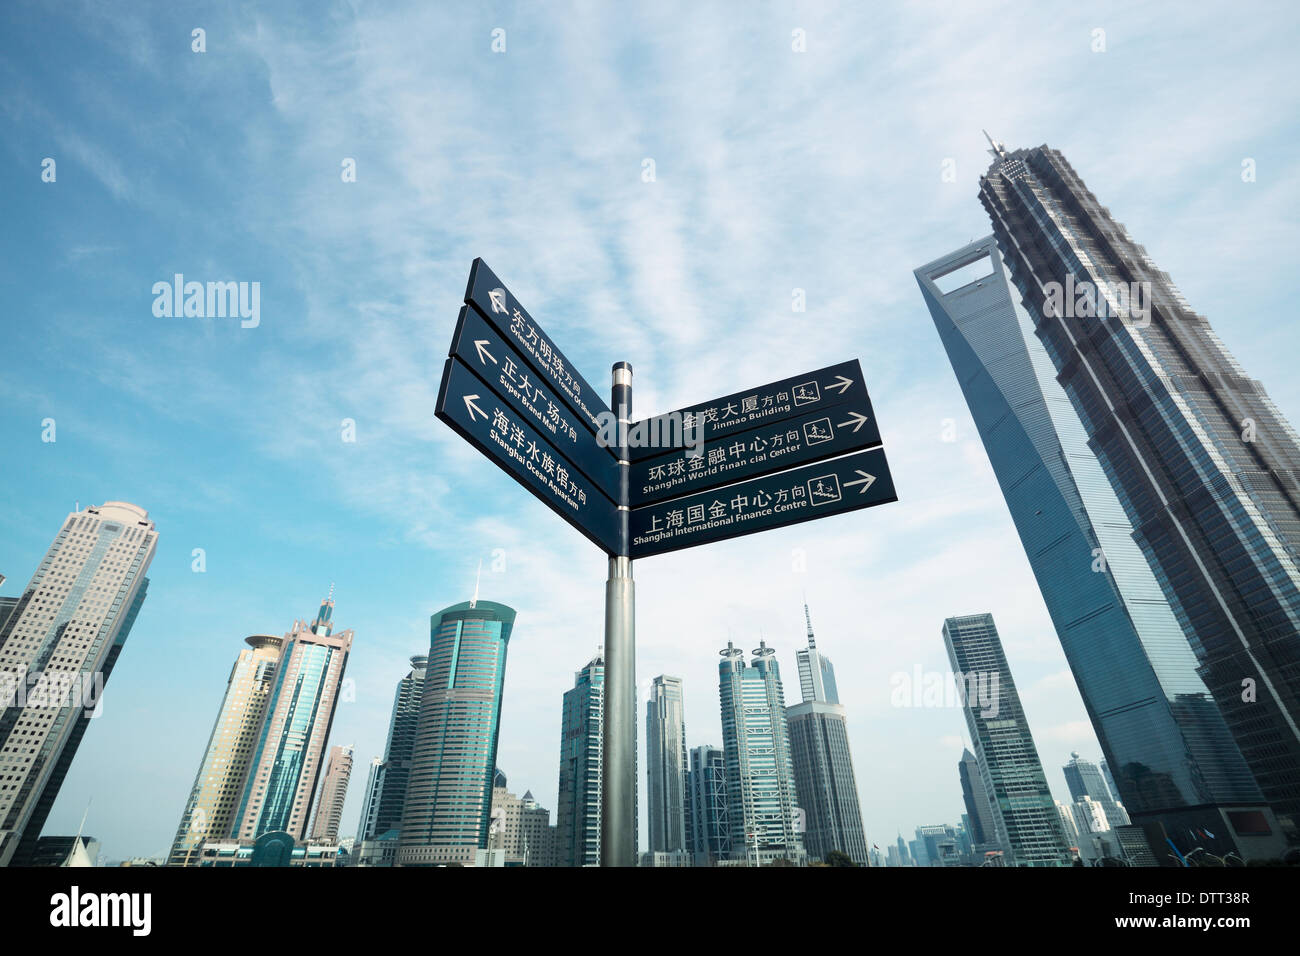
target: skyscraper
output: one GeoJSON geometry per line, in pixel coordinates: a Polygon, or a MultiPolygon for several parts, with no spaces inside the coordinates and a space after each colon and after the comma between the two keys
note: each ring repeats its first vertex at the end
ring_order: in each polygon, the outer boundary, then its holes
{"type": "Polygon", "coordinates": [[[379,806],[383,779],[383,770],[384,762],[382,757],[376,755],[370,763],[364,794],[361,814],[357,830],[357,844],[359,845],[365,841],[374,839],[376,832],[376,817],[379,806]]]}
{"type": "Polygon", "coordinates": [[[488,848],[492,790],[498,744],[500,709],[509,640],[513,634],[516,612],[503,604],[476,599],[449,607],[431,616],[431,638],[405,802],[398,853],[398,865],[436,865],[456,862],[473,865],[476,850],[488,848]]]}
{"type": "Polygon", "coordinates": [[[997,828],[977,758],[968,748],[964,748],[958,767],[964,802],[970,825],[970,834],[975,854],[981,858],[985,852],[1002,848],[996,841],[997,828]]]}
{"type": "Polygon", "coordinates": [[[316,814],[310,838],[315,842],[337,844],[339,839],[339,829],[353,762],[353,747],[336,745],[331,749],[322,781],[316,814]]]}
{"type": "Polygon", "coordinates": [[[505,866],[549,867],[553,865],[553,831],[550,825],[550,812],[537,802],[529,790],[521,798],[509,791],[503,779],[498,778],[493,790],[492,819],[490,830],[489,848],[503,851],[505,866]]]}
{"type": "Polygon", "coordinates": [[[576,674],[574,687],[563,695],[563,705],[556,833],[556,860],[558,866],[575,867],[600,865],[600,853],[604,664],[602,656],[596,656],[576,674]]]}
{"type": "Polygon", "coordinates": [[[687,850],[692,854],[694,866],[710,866],[730,857],[730,827],[728,819],[728,792],[725,770],[724,750],[708,745],[703,745],[690,749],[690,768],[687,775],[687,850]]]}
{"type": "MultiPolygon", "coordinates": [[[[1098,201],[1059,152],[1044,146],[1011,152],[992,140],[994,160],[980,182],[980,194],[1012,280],[1106,475],[1123,505],[1134,534],[1200,661],[1200,672],[1265,796],[1293,833],[1300,817],[1300,439],[1257,382],[1247,377],[1204,318],[1193,312],[1169,278],[1098,201]]],[[[1238,837],[1262,836],[1272,825],[1257,809],[1227,810],[1226,821],[1238,837]]],[[[1120,758],[1109,761],[1125,803],[1130,804],[1134,769],[1120,758]]]]}
{"type": "Polygon", "coordinates": [[[845,709],[839,704],[833,669],[829,660],[817,651],[808,608],[805,604],[808,647],[797,652],[803,701],[786,709],[795,784],[805,819],[804,844],[810,859],[823,860],[833,851],[845,852],[858,866],[869,866],[868,848],[863,828],[859,799],[847,733],[845,709]]]}
{"type": "Polygon", "coordinates": [[[954,674],[965,689],[963,708],[993,817],[996,840],[1011,855],[1013,866],[1066,866],[1071,861],[1061,823],[991,614],[979,614],[945,619],[943,636],[954,674]]]}
{"type": "Polygon", "coordinates": [[[145,510],[127,502],[112,501],[69,514],[19,599],[0,628],[0,800],[0,865],[27,863],[90,720],[99,714],[99,699],[144,600],[148,584],[146,573],[156,549],[157,533],[145,510]]]}
{"type": "Polygon", "coordinates": [[[333,634],[332,614],[334,606],[331,590],[311,624],[298,620],[285,636],[266,713],[251,759],[247,777],[231,836],[240,841],[251,842],[268,833],[286,832],[296,843],[305,840],[324,750],[329,735],[353,638],[352,629],[333,634]]]}
{"type": "Polygon", "coordinates": [[[1229,829],[1214,808],[1261,807],[1263,799],[1198,671],[1198,663],[1144,553],[1135,540],[1135,527],[1107,478],[1076,409],[1056,379],[1053,365],[1009,277],[999,245],[988,236],[920,268],[915,274],[970,409],[1101,746],[1116,766],[1129,768],[1119,781],[1125,804],[1138,822],[1185,835],[1184,819],[1228,837],[1229,829]]]}
{"type": "Polygon", "coordinates": [[[668,852],[685,850],[686,845],[685,815],[686,811],[685,787],[687,764],[684,721],[684,700],[682,679],[661,674],[653,679],[646,707],[647,770],[649,797],[649,831],[651,852],[668,852]]]}
{"type": "Polygon", "coordinates": [[[721,715],[728,794],[728,817],[732,858],[762,866],[779,859],[803,864],[806,855],[801,837],[796,831],[796,809],[798,805],[781,680],[774,652],[761,640],[750,665],[746,665],[742,651],[729,642],[719,667],[721,715]]]}
{"type": "Polygon", "coordinates": [[[427,664],[426,655],[415,655],[410,658],[410,671],[398,682],[395,692],[385,753],[378,770],[372,772],[376,775],[375,794],[364,832],[357,834],[360,840],[373,840],[390,831],[400,831],[420,714],[427,664]]]}
{"type": "Polygon", "coordinates": [[[253,752],[267,711],[283,641],[281,637],[270,635],[251,635],[244,640],[249,646],[240,652],[230,674],[225,694],[174,839],[167,863],[174,866],[196,866],[199,862],[201,845],[206,840],[220,840],[228,837],[235,821],[234,816],[243,793],[253,752]]]}
{"type": "Polygon", "coordinates": [[[1077,751],[1071,753],[1071,760],[1064,766],[1063,771],[1072,799],[1077,800],[1085,796],[1090,798],[1103,808],[1109,827],[1116,828],[1129,824],[1129,820],[1126,813],[1115,802],[1097,765],[1082,759],[1077,751]]]}

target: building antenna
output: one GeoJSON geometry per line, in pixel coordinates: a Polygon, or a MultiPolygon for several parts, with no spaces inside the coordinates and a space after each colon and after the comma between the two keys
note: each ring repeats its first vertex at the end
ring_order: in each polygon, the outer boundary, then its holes
{"type": "Polygon", "coordinates": [[[1005,145],[995,140],[988,134],[986,130],[982,130],[991,147],[989,152],[996,158],[1004,159],[1006,156],[1005,145]]]}
{"type": "Polygon", "coordinates": [[[479,596],[482,562],[480,558],[478,565],[478,569],[476,575],[476,582],[473,596],[470,602],[470,608],[472,609],[476,607],[479,596]]]}
{"type": "Polygon", "coordinates": [[[807,626],[807,631],[808,645],[810,649],[815,649],[815,640],[811,623],[809,610],[805,595],[804,607],[807,626]]]}

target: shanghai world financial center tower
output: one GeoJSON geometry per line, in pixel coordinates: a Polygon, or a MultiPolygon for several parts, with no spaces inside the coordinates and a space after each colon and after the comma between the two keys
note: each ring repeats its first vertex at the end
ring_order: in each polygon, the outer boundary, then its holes
{"type": "Polygon", "coordinates": [[[1193,313],[1169,280],[1091,194],[1060,153],[1047,147],[1010,152],[995,142],[993,164],[981,181],[980,197],[993,222],[994,234],[916,270],[917,279],[961,384],[1093,723],[1134,822],[1221,832],[1225,822],[1239,845],[1274,830],[1265,802],[1292,833],[1300,814],[1300,594],[1300,441],[1258,384],[1245,376],[1204,318],[1193,313]],[[1144,291],[1145,306],[1105,313],[1094,305],[1119,284],[1144,291]],[[955,286],[951,278],[978,261],[982,267],[955,286]],[[1068,298],[1073,290],[1099,290],[1087,301],[1068,298]]]}

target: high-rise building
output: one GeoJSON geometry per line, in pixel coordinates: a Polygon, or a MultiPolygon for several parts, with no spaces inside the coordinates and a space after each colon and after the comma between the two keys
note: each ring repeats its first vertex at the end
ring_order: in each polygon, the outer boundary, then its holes
{"type": "Polygon", "coordinates": [[[905,840],[898,833],[896,844],[899,856],[900,865],[904,866],[908,866],[912,865],[912,858],[905,840]]]}
{"type": "Polygon", "coordinates": [[[807,859],[801,836],[796,830],[796,809],[798,805],[782,686],[774,652],[762,641],[753,652],[753,663],[746,665],[742,651],[729,642],[720,665],[720,699],[726,773],[729,794],[728,817],[732,858],[761,866],[781,859],[802,865],[807,859]]]}
{"type": "Polygon", "coordinates": [[[201,845],[208,840],[220,840],[228,838],[235,821],[235,814],[247,780],[250,764],[267,711],[283,641],[281,637],[270,635],[251,635],[244,640],[249,646],[240,652],[231,670],[224,697],[169,853],[168,864],[174,866],[195,866],[199,863],[201,845]]]}
{"type": "Polygon", "coordinates": [[[687,776],[687,849],[692,855],[694,866],[711,866],[730,857],[730,827],[728,819],[728,793],[723,750],[710,745],[703,745],[690,749],[690,766],[687,776]]]}
{"type": "Polygon", "coordinates": [[[1079,752],[1071,752],[1071,760],[1064,766],[1063,771],[1072,799],[1077,800],[1085,796],[1090,798],[1102,807],[1109,827],[1116,828],[1129,824],[1130,820],[1126,812],[1114,800],[1100,770],[1097,765],[1080,757],[1079,752]]]}
{"type": "Polygon", "coordinates": [[[1064,834],[994,621],[990,613],[946,618],[942,633],[953,671],[965,688],[963,708],[993,817],[996,842],[1009,853],[1015,866],[1067,866],[1071,861],[1064,834]]]}
{"type": "MultiPolygon", "coordinates": [[[[1045,146],[1011,151],[992,140],[993,163],[980,181],[980,197],[1022,303],[1132,528],[1132,532],[1200,661],[1200,672],[1265,797],[1292,833],[1300,826],[1300,438],[1257,381],[1249,379],[1204,317],[1193,312],[1171,280],[1090,192],[1060,152],[1045,146]]],[[[1274,826],[1264,813],[1251,807],[1180,816],[1193,829],[1230,829],[1246,852],[1274,826]]],[[[1107,754],[1125,803],[1136,818],[1134,766],[1116,754],[1107,754]]]]}
{"type": "Polygon", "coordinates": [[[600,864],[600,834],[601,828],[604,662],[600,655],[587,663],[575,676],[574,687],[563,695],[563,708],[556,830],[556,861],[558,866],[569,867],[594,866],[600,864]]]}
{"type": "Polygon", "coordinates": [[[0,865],[27,863],[89,722],[99,713],[99,699],[144,600],[148,584],[145,575],[156,549],[157,532],[146,511],[127,502],[112,501],[69,514],[28,584],[0,628],[0,792],[0,865]]]}
{"type": "Polygon", "coordinates": [[[529,790],[521,798],[509,791],[503,777],[498,777],[493,789],[492,818],[489,836],[489,849],[503,851],[505,866],[547,867],[553,865],[553,830],[550,824],[550,812],[537,802],[529,790]]]}
{"type": "Polygon", "coordinates": [[[376,817],[379,806],[382,789],[384,761],[382,757],[374,756],[370,763],[364,794],[361,814],[358,825],[357,836],[357,846],[366,841],[374,839],[376,834],[376,817]]]}
{"type": "Polygon", "coordinates": [[[1001,849],[996,839],[997,829],[993,816],[989,795],[986,790],[977,758],[968,748],[964,748],[958,767],[964,803],[969,821],[971,839],[974,851],[980,856],[986,851],[1001,849]]]}
{"type": "Polygon", "coordinates": [[[830,662],[817,649],[808,611],[805,603],[808,647],[797,652],[804,701],[787,708],[786,712],[795,784],[805,823],[803,842],[810,859],[823,860],[833,851],[845,853],[859,866],[869,866],[868,849],[863,827],[858,793],[847,733],[845,709],[838,701],[833,669],[830,662]]]}
{"type": "Polygon", "coordinates": [[[373,840],[391,831],[400,831],[420,714],[427,664],[426,655],[415,655],[410,658],[410,670],[398,683],[395,691],[385,752],[378,770],[371,771],[376,778],[374,799],[363,817],[363,829],[358,835],[359,840],[373,840]]]}
{"type": "Polygon", "coordinates": [[[475,851],[487,849],[501,705],[508,646],[513,633],[516,611],[502,604],[476,599],[449,607],[431,616],[431,637],[397,854],[399,865],[435,865],[451,863],[474,865],[475,851]]]}
{"type": "Polygon", "coordinates": [[[339,829],[353,762],[353,747],[336,745],[331,749],[326,765],[311,835],[312,842],[335,844],[339,843],[339,829]]]}
{"type": "Polygon", "coordinates": [[[646,707],[646,732],[650,852],[684,851],[686,845],[686,796],[685,792],[687,765],[684,719],[684,697],[682,679],[661,674],[653,679],[646,707]]]}
{"type": "Polygon", "coordinates": [[[283,642],[264,719],[257,739],[231,837],[248,845],[269,833],[287,833],[294,842],[305,841],[325,748],[328,739],[353,638],[351,629],[334,634],[332,619],[334,603],[332,592],[322,603],[315,619],[309,623],[297,619],[283,642]]]}
{"type": "MultiPolygon", "coordinates": [[[[1198,661],[1135,536],[1134,526],[1104,472],[1078,413],[1056,378],[1053,365],[1010,278],[999,245],[989,236],[916,270],[917,279],[962,388],[1103,751],[1129,771],[1121,782],[1125,802],[1137,821],[1178,832],[1188,812],[1195,823],[1216,807],[1262,807],[1262,797],[1198,671],[1198,661]]],[[[1209,828],[1229,835],[1226,823],[1209,828]]]]}

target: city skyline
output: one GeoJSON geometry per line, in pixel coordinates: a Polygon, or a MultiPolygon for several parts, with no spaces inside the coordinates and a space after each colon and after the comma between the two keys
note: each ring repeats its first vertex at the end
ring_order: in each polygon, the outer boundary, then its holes
{"type": "MultiPolygon", "coordinates": [[[[0,519],[0,594],[15,594],[38,565],[55,526],[75,502],[127,499],[148,509],[162,533],[147,602],[52,813],[47,833],[74,833],[93,794],[88,826],[111,858],[163,854],[176,830],[240,640],[281,626],[335,579],[360,643],[348,667],[357,695],[339,707],[335,738],[356,743],[358,762],[383,752],[394,682],[427,643],[427,615],[468,596],[481,559],[485,592],[519,610],[529,637],[511,652],[515,681],[503,701],[500,765],[553,809],[558,696],[600,641],[601,557],[434,425],[430,385],[471,257],[484,254],[599,386],[613,360],[630,360],[653,386],[637,391],[638,415],[674,408],[740,367],[786,374],[859,355],[889,444],[901,500],[896,506],[638,563],[638,674],[681,673],[686,685],[687,748],[722,740],[710,693],[718,644],[773,645],[792,686],[804,591],[833,650],[856,766],[874,769],[860,784],[865,830],[873,840],[961,813],[951,767],[962,751],[955,711],[891,706],[892,674],[948,669],[933,639],[941,616],[989,610],[998,621],[1045,767],[1061,767],[1072,751],[1101,756],[977,433],[914,287],[913,267],[990,230],[976,197],[987,128],[1015,143],[1052,143],[1140,239],[1292,421],[1300,420],[1300,390],[1283,361],[1300,350],[1300,331],[1285,322],[1297,209],[1288,167],[1297,94],[1283,72],[1287,32],[1262,15],[1227,24],[1172,7],[1128,11],[1115,6],[1104,15],[1110,49],[1090,51],[1090,15],[1026,9],[1016,64],[978,11],[955,11],[951,28],[932,35],[923,11],[801,13],[810,52],[794,60],[786,15],[758,17],[744,34],[707,12],[687,34],[648,11],[592,20],[587,29],[635,44],[641,79],[541,15],[522,10],[510,20],[510,53],[490,60],[486,24],[441,10],[414,15],[409,30],[372,10],[345,24],[267,13],[254,29],[214,12],[205,59],[189,53],[184,17],[51,18],[49,38],[13,55],[33,81],[16,94],[10,149],[1,157],[20,224],[6,241],[16,298],[4,323],[12,348],[0,440],[18,459],[0,519]],[[153,317],[151,284],[175,275],[262,282],[262,324],[153,317]],[[1059,109],[1083,79],[1105,74],[1088,105],[1118,118],[1108,138],[1059,109]],[[512,186],[495,199],[460,185],[464,169],[511,183],[524,162],[546,192],[512,186]],[[171,132],[182,126],[193,142],[232,144],[227,161],[194,163],[171,132]],[[516,124],[507,143],[482,136],[477,124],[491,102],[516,124]],[[429,124],[430,102],[389,92],[438,88],[447,96],[446,124],[429,124]],[[1192,63],[1183,54],[1212,26],[1216,55],[1192,63]],[[99,351],[88,369],[69,347],[91,329],[99,351]],[[561,115],[533,89],[546,74],[558,102],[584,104],[561,115]],[[442,60],[420,54],[427,36],[457,36],[442,60]],[[1114,140],[1143,141],[1142,163],[1114,154],[1114,140]],[[713,87],[720,35],[730,36],[728,68],[713,87]],[[892,52],[878,63],[862,63],[862,37],[892,52]],[[40,183],[40,158],[58,158],[58,183],[40,183]],[[339,183],[339,162],[357,158],[358,182],[339,183]],[[121,87],[91,81],[103,68],[130,78],[121,87]],[[884,720],[899,731],[889,742],[864,731],[884,720]],[[726,118],[750,109],[764,121],[738,128],[726,118]],[[1199,123],[1168,124],[1195,100],[1199,123]],[[1258,182],[1241,181],[1243,158],[1258,162],[1258,182]],[[807,311],[791,312],[791,289],[807,291],[807,311]],[[656,159],[656,183],[640,181],[643,159],[656,159]],[[40,441],[44,418],[57,422],[57,442],[40,441]],[[1235,93],[1244,85],[1270,93],[1259,102],[1235,93]],[[123,745],[149,734],[146,754],[123,745]],[[825,148],[847,129],[849,149],[825,148]]],[[[24,35],[23,15],[4,11],[0,35],[24,35]]],[[[351,787],[344,832],[359,818],[363,787],[351,787]]]]}

